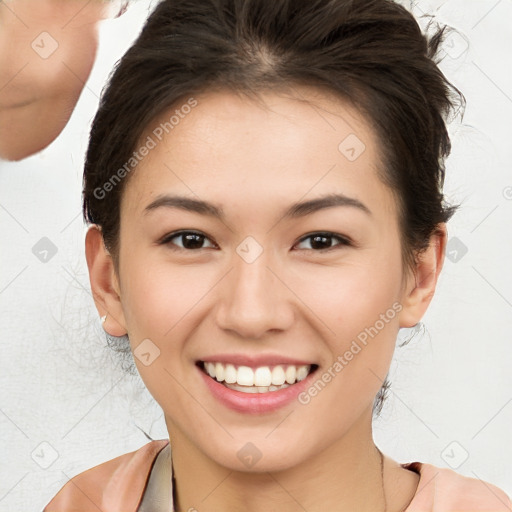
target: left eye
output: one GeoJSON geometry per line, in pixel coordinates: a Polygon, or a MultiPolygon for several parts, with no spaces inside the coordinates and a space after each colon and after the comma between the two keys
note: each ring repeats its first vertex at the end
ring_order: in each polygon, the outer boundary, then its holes
{"type": "MultiPolygon", "coordinates": [[[[308,240],[312,241],[309,243],[310,247],[306,247],[306,249],[316,249],[315,253],[316,252],[325,251],[336,248],[338,246],[346,246],[350,245],[350,241],[346,238],[329,232],[324,232],[320,233],[314,233],[302,238],[299,243],[299,244],[304,242],[308,240]],[[330,243],[334,240],[341,242],[332,246],[330,243]]],[[[303,247],[298,249],[305,249],[303,247]]]]}

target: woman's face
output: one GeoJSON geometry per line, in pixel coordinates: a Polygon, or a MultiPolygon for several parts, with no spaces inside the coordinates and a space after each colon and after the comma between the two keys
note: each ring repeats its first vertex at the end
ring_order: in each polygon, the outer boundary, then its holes
{"type": "MultiPolygon", "coordinates": [[[[415,279],[403,268],[397,207],[393,193],[378,178],[377,138],[356,111],[339,101],[302,86],[296,95],[313,103],[274,93],[264,94],[266,108],[246,98],[219,92],[196,97],[197,105],[191,108],[177,106],[161,117],[145,134],[139,146],[151,147],[128,182],[122,198],[119,259],[119,306],[109,303],[108,311],[129,335],[137,366],[146,386],[163,409],[171,436],[180,437],[194,450],[231,469],[277,470],[294,466],[332,446],[349,449],[369,441],[373,401],[388,371],[398,329],[418,322],[410,302],[415,279]],[[227,364],[251,367],[263,383],[268,375],[295,375],[287,366],[317,365],[309,377],[283,390],[254,394],[230,390],[202,371],[202,361],[221,363],[215,371],[228,373],[227,364]],[[324,197],[339,194],[338,202],[322,202],[324,197]],[[195,236],[179,236],[178,231],[194,231],[195,236]],[[177,117],[162,129],[172,116],[177,117]]],[[[236,372],[238,380],[252,376],[246,369],[236,372]]]]}

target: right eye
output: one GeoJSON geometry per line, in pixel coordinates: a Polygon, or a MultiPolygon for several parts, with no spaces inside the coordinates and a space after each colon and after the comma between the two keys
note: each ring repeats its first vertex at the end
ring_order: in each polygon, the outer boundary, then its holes
{"type": "MultiPolygon", "coordinates": [[[[205,234],[193,231],[184,231],[184,230],[168,234],[163,237],[159,244],[168,245],[171,250],[196,250],[208,247],[201,247],[205,240],[211,241],[205,234]],[[172,241],[176,239],[181,241],[181,245],[172,241]]],[[[215,248],[217,247],[213,242],[211,247],[215,248]]]]}

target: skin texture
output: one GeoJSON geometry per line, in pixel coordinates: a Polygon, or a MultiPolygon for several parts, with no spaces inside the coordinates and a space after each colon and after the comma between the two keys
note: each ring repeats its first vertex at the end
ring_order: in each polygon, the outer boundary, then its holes
{"type": "MultiPolygon", "coordinates": [[[[277,509],[285,512],[339,510],[384,511],[379,456],[372,439],[372,403],[389,369],[399,328],[415,326],[429,306],[443,261],[447,233],[443,224],[414,269],[403,268],[395,194],[377,178],[378,155],[375,135],[355,109],[312,88],[299,87],[296,97],[275,92],[263,95],[265,106],[225,91],[197,96],[198,105],[142,160],[128,182],[122,199],[118,274],[97,227],[92,226],[86,236],[86,253],[93,293],[100,316],[108,314],[104,327],[113,336],[129,334],[132,350],[148,337],[161,353],[148,367],[135,358],[142,379],[164,411],[173,451],[179,510],[245,510],[256,512],[277,509]],[[397,301],[403,308],[307,406],[295,402],[271,413],[249,416],[226,408],[209,393],[194,362],[219,353],[288,355],[318,364],[320,376],[366,327],[371,326],[397,301]],[[347,206],[327,208],[295,219],[282,219],[285,208],[298,201],[316,198],[335,191],[363,202],[372,214],[347,206]],[[225,222],[196,213],[163,207],[144,214],[145,207],[164,192],[213,202],[225,211],[225,222]],[[353,239],[354,245],[341,245],[336,238],[326,242],[335,248],[321,254],[304,235],[327,230],[353,239]],[[181,229],[196,230],[206,235],[201,249],[184,249],[182,236],[160,245],[163,236],[181,229]],[[338,150],[338,144],[353,132],[367,147],[353,163],[338,150]],[[264,250],[253,263],[246,263],[235,250],[246,236],[253,236],[264,250]],[[241,463],[236,453],[249,441],[261,451],[262,457],[250,470],[241,463]]],[[[388,512],[406,507],[416,491],[419,476],[386,457],[384,481],[388,512]]],[[[155,125],[172,115],[172,108],[155,125]]]]}
{"type": "Polygon", "coordinates": [[[38,152],[48,146],[61,132],[69,120],[94,63],[98,42],[98,22],[112,14],[113,4],[106,4],[100,0],[10,0],[0,3],[0,159],[19,160],[38,152]]]}

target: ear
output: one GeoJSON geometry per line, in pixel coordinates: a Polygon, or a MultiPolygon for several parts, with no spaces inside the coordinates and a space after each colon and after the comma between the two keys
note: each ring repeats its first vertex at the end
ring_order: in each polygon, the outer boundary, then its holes
{"type": "Polygon", "coordinates": [[[95,304],[100,316],[108,315],[103,325],[104,330],[113,336],[122,336],[127,334],[126,326],[121,302],[120,289],[112,258],[104,244],[103,237],[100,226],[92,225],[87,231],[85,243],[86,259],[88,267],[91,288],[95,304]]]}
{"type": "Polygon", "coordinates": [[[416,325],[424,315],[433,297],[439,276],[444,262],[447,237],[446,223],[440,223],[430,238],[429,245],[427,249],[418,255],[414,271],[410,271],[407,280],[402,299],[402,309],[399,316],[400,327],[412,327],[416,325]]]}

